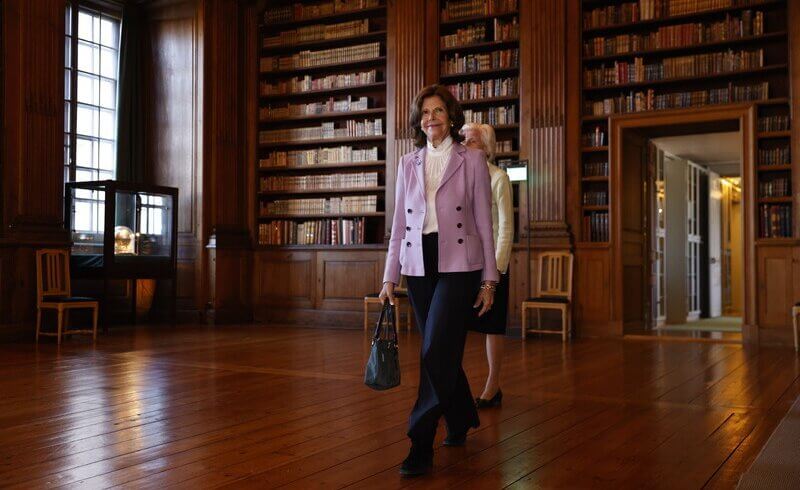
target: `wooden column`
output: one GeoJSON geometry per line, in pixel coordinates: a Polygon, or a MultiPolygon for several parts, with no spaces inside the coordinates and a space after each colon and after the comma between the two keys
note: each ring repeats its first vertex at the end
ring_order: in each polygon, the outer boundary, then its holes
{"type": "Polygon", "coordinates": [[[566,217],[567,95],[566,43],[567,39],[567,5],[563,0],[542,0],[533,4],[527,13],[530,30],[523,29],[521,40],[523,50],[529,51],[529,81],[521,80],[523,92],[528,98],[530,110],[530,131],[527,157],[532,168],[532,180],[529,187],[532,206],[530,220],[535,244],[549,246],[569,246],[569,234],[566,217]]]}
{"type": "Polygon", "coordinates": [[[411,105],[417,93],[426,85],[434,82],[437,73],[429,67],[438,68],[437,56],[438,26],[436,14],[436,2],[421,0],[389,0],[388,5],[387,71],[387,106],[386,218],[385,223],[387,239],[390,233],[394,206],[396,173],[396,169],[402,155],[414,150],[413,139],[408,120],[411,105]]]}
{"type": "Polygon", "coordinates": [[[203,78],[203,145],[203,221],[209,231],[207,242],[207,296],[210,317],[220,322],[248,320],[251,316],[250,301],[250,282],[251,242],[247,222],[247,169],[243,122],[245,60],[249,63],[256,57],[245,58],[245,32],[244,7],[236,0],[203,0],[202,7],[203,32],[202,68],[203,78]]]}
{"type": "Polygon", "coordinates": [[[64,68],[65,0],[3,0],[2,5],[2,84],[2,138],[0,150],[0,197],[2,209],[0,213],[0,323],[0,335],[15,329],[6,325],[30,324],[34,316],[36,288],[34,259],[35,249],[45,247],[67,247],[68,236],[63,226],[64,122],[64,68]]]}

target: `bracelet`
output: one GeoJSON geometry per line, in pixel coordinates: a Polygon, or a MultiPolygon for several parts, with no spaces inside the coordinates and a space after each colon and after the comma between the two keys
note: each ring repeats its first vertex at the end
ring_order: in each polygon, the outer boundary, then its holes
{"type": "Polygon", "coordinates": [[[481,284],[480,289],[494,292],[496,290],[496,286],[495,284],[487,283],[483,283],[485,284],[481,284]]]}

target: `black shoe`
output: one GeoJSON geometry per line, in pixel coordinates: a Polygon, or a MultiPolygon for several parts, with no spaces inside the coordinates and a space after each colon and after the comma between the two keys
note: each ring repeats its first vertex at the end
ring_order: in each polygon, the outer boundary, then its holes
{"type": "Polygon", "coordinates": [[[433,453],[432,448],[420,449],[412,445],[409,454],[402,464],[399,471],[400,475],[404,477],[411,477],[420,476],[428,473],[431,471],[433,464],[433,453]]]}
{"type": "Polygon", "coordinates": [[[497,392],[491,399],[476,398],[476,408],[479,409],[489,408],[496,407],[501,405],[503,396],[502,392],[499,388],[497,392]]]}
{"type": "Polygon", "coordinates": [[[448,434],[446,438],[444,439],[443,444],[445,446],[457,447],[458,446],[464,446],[466,441],[467,435],[467,431],[457,434],[448,434]]]}

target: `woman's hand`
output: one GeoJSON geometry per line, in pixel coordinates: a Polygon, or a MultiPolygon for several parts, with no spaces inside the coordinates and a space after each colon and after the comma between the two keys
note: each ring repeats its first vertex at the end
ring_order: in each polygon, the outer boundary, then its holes
{"type": "Polygon", "coordinates": [[[391,282],[385,282],[379,295],[379,299],[381,300],[381,303],[385,303],[387,299],[393,307],[395,303],[394,291],[395,285],[391,282]]]}
{"type": "Polygon", "coordinates": [[[480,307],[478,314],[479,318],[481,316],[490,310],[493,304],[494,300],[495,289],[492,287],[491,289],[487,288],[481,287],[480,291],[476,300],[472,308],[476,308],[480,307]]]}

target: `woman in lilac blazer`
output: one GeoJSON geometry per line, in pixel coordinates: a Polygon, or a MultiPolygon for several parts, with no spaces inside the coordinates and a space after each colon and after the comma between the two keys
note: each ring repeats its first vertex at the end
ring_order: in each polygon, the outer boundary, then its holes
{"type": "Polygon", "coordinates": [[[467,431],[480,423],[462,363],[467,327],[491,308],[499,275],[495,259],[492,223],[490,178],[484,152],[467,148],[459,143],[464,139],[458,132],[464,123],[463,111],[457,101],[444,86],[433,85],[422,89],[413,102],[410,119],[418,149],[402,158],[397,170],[395,206],[381,298],[394,304],[394,288],[400,281],[400,274],[406,276],[409,295],[422,338],[418,397],[410,416],[408,433],[412,446],[399,471],[403,476],[414,476],[426,473],[432,468],[433,442],[440,417],[445,417],[448,435],[444,442],[445,446],[460,446],[465,443],[467,431]]]}

